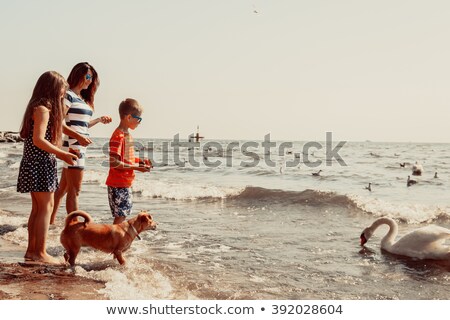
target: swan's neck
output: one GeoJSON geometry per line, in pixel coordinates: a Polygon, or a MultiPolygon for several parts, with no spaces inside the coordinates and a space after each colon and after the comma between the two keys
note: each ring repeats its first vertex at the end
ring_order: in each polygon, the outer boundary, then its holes
{"type": "Polygon", "coordinates": [[[380,226],[386,223],[389,227],[389,232],[385,235],[381,241],[381,246],[383,249],[387,249],[391,247],[394,243],[396,237],[398,233],[398,228],[397,224],[393,219],[389,218],[379,218],[373,223],[371,227],[374,231],[380,226]]]}

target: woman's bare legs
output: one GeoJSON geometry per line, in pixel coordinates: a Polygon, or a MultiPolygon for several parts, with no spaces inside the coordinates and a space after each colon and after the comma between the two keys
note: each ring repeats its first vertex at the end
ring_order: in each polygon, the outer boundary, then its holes
{"type": "Polygon", "coordinates": [[[57,190],[54,195],[54,205],[50,221],[51,226],[55,223],[56,217],[61,201],[66,194],[67,192],[67,183],[66,172],[69,171],[65,168],[63,168],[61,175],[61,179],[59,184],[59,188],[57,190]]]}
{"type": "Polygon", "coordinates": [[[82,183],[84,170],[80,169],[72,168],[66,170],[67,195],[66,202],[66,210],[68,214],[74,211],[78,210],[78,197],[81,191],[81,187],[82,183]]]}

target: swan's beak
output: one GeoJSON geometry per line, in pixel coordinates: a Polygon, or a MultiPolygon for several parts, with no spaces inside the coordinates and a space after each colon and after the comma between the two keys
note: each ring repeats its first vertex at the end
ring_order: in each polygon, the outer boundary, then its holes
{"type": "Polygon", "coordinates": [[[362,247],[367,241],[366,237],[365,236],[363,232],[360,237],[360,243],[362,247]]]}

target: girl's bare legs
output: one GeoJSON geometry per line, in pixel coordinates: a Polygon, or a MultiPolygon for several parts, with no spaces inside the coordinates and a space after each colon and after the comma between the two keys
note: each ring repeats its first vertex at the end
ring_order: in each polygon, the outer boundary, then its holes
{"type": "Polygon", "coordinates": [[[67,169],[63,168],[61,175],[61,179],[59,184],[59,188],[57,190],[54,195],[54,205],[50,221],[51,226],[55,223],[56,217],[61,201],[66,194],[67,192],[67,186],[66,173],[67,169]]]}
{"type": "Polygon", "coordinates": [[[78,197],[81,191],[81,187],[82,183],[84,170],[80,169],[73,168],[71,169],[67,169],[66,172],[67,193],[66,204],[66,210],[68,214],[74,211],[78,210],[78,197]]]}
{"type": "Polygon", "coordinates": [[[29,221],[32,225],[29,225],[29,243],[32,246],[27,249],[26,259],[51,264],[57,264],[61,262],[59,260],[49,255],[46,250],[46,244],[50,219],[52,212],[54,200],[54,192],[32,192],[33,201],[33,205],[36,204],[36,210],[32,210],[29,221]]]}
{"type": "Polygon", "coordinates": [[[37,201],[35,198],[34,193],[31,193],[32,203],[32,207],[29,219],[27,229],[28,227],[28,245],[27,250],[24,257],[26,260],[31,259],[34,254],[35,248],[35,238],[33,235],[34,226],[36,218],[37,213],[37,201]]]}

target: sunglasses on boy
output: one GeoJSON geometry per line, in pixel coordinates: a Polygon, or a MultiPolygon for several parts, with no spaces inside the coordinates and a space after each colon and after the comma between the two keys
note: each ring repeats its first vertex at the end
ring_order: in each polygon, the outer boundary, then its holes
{"type": "Polygon", "coordinates": [[[131,114],[132,117],[136,119],[137,119],[138,123],[141,123],[142,119],[142,117],[137,116],[133,114],[131,114]]]}

